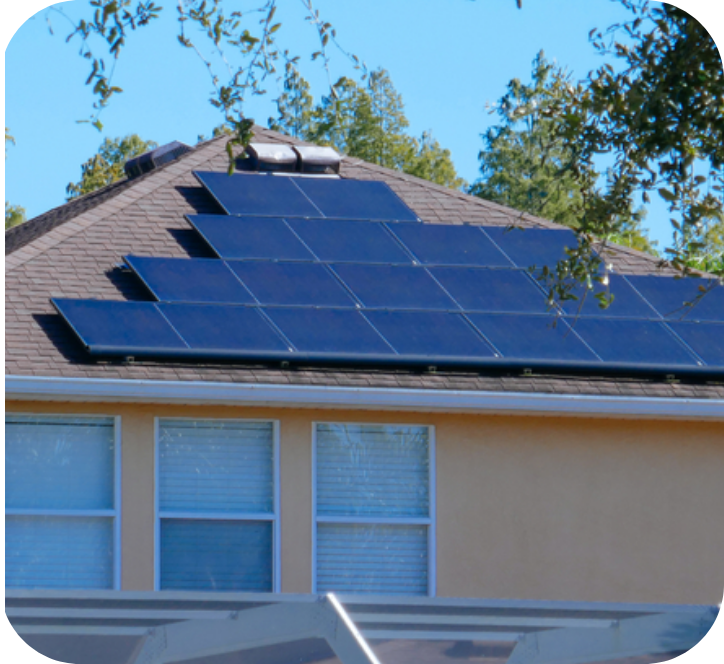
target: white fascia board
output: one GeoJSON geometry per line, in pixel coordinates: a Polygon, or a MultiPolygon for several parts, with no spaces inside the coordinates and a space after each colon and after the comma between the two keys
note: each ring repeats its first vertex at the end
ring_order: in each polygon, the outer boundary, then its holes
{"type": "Polygon", "coordinates": [[[243,384],[190,381],[163,381],[47,377],[5,376],[5,400],[45,400],[50,401],[151,403],[256,406],[301,408],[335,408],[339,409],[485,413],[494,414],[564,415],[724,421],[724,399],[700,399],[500,392],[296,385],[243,384]]]}

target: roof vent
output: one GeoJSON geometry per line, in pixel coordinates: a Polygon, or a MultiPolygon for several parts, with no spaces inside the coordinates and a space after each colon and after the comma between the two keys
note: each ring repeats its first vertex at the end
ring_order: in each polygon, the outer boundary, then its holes
{"type": "Polygon", "coordinates": [[[128,178],[132,179],[157,168],[176,159],[187,152],[191,151],[193,147],[178,141],[174,141],[127,161],[124,166],[124,169],[128,178]]]}
{"type": "Polygon", "coordinates": [[[246,152],[249,158],[251,170],[272,172],[277,171],[292,172],[296,170],[298,157],[296,152],[289,145],[274,143],[250,143],[246,148],[246,152]]]}
{"type": "Polygon", "coordinates": [[[333,148],[324,146],[303,146],[295,145],[294,150],[299,156],[300,171],[304,173],[339,173],[340,167],[341,157],[333,148]]]}

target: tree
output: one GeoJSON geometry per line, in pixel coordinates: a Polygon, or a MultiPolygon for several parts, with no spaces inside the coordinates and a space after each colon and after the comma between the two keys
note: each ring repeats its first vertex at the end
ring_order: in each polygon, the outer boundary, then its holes
{"type": "Polygon", "coordinates": [[[573,157],[566,170],[574,179],[580,192],[589,191],[597,179],[596,163],[604,153],[614,160],[605,188],[596,197],[584,198],[584,209],[580,229],[581,233],[606,237],[621,231],[622,221],[638,197],[645,203],[654,191],[668,203],[675,235],[674,246],[666,250],[670,262],[685,273],[693,260],[701,259],[713,247],[708,243],[724,219],[724,73],[716,45],[703,27],[687,13],[671,5],[640,0],[618,0],[633,13],[630,21],[590,34],[596,49],[620,63],[618,71],[610,61],[572,88],[570,94],[549,109],[549,117],[556,121],[557,135],[573,147],[573,157]]]}
{"type": "Polygon", "coordinates": [[[106,138],[99,148],[99,152],[84,163],[81,167],[82,174],[80,180],[67,186],[68,200],[81,196],[108,185],[125,177],[124,166],[125,162],[132,158],[142,154],[158,146],[154,141],[146,141],[135,134],[124,137],[112,139],[106,138]]]}
{"type": "Polygon", "coordinates": [[[406,133],[409,126],[401,96],[394,87],[388,73],[382,69],[371,72],[364,87],[346,77],[336,85],[336,95],[323,97],[320,103],[315,106],[309,85],[293,66],[287,69],[283,93],[277,100],[278,117],[269,119],[270,128],[319,144],[332,146],[339,152],[390,168],[396,169],[449,187],[460,188],[466,183],[457,176],[449,151],[444,149],[426,131],[419,139],[406,133]]]}
{"type": "MultiPolygon", "coordinates": [[[[6,230],[22,223],[26,220],[26,216],[25,209],[19,206],[12,205],[7,201],[5,201],[5,228],[6,230]]],[[[5,126],[5,157],[7,160],[7,147],[8,143],[15,145],[15,138],[9,133],[9,129],[5,126]]]]}
{"type": "MultiPolygon", "coordinates": [[[[646,0],[616,0],[633,13],[630,21],[592,34],[596,48],[622,65],[617,71],[610,60],[585,81],[575,85],[567,98],[548,111],[558,118],[557,134],[574,145],[576,154],[566,168],[583,192],[594,191],[599,176],[596,166],[602,154],[609,154],[614,164],[597,196],[584,197],[585,212],[579,223],[580,248],[571,257],[570,271],[583,265],[583,276],[595,273],[596,266],[591,249],[595,237],[619,237],[635,196],[645,199],[655,189],[670,205],[677,240],[668,255],[684,272],[688,263],[705,248],[710,227],[722,219],[722,172],[724,75],[716,46],[704,28],[681,9],[662,3],[651,3],[646,0]]],[[[267,78],[279,76],[280,65],[295,64],[300,57],[283,48],[282,23],[275,18],[279,0],[260,0],[240,11],[239,4],[215,0],[183,0],[178,3],[179,43],[198,55],[209,72],[214,90],[210,102],[220,110],[232,132],[227,143],[230,172],[238,152],[250,141],[253,122],[244,115],[244,103],[250,96],[264,94],[267,78]],[[191,27],[199,28],[192,38],[191,27]]],[[[97,99],[89,121],[102,130],[100,115],[114,95],[123,92],[112,82],[114,67],[105,65],[103,52],[117,59],[132,33],[152,23],[162,10],[150,0],[90,0],[90,12],[74,25],[68,40],[80,39],[82,55],[91,67],[87,80],[97,99]]],[[[317,33],[320,48],[311,55],[327,71],[332,100],[344,79],[333,83],[329,74],[329,48],[335,45],[365,77],[365,64],[339,47],[333,26],[323,19],[310,0],[300,0],[307,24],[317,33]]],[[[50,11],[63,13],[57,5],[50,11]]]]}
{"type": "MultiPolygon", "coordinates": [[[[501,122],[483,134],[484,148],[479,154],[482,177],[468,190],[471,194],[578,229],[586,206],[585,201],[598,194],[594,183],[590,181],[588,189],[582,191],[578,182],[568,167],[574,156],[574,147],[557,132],[557,118],[551,115],[551,108],[567,98],[572,88],[572,77],[568,72],[547,60],[542,50],[533,61],[531,84],[525,84],[516,78],[509,82],[506,94],[496,103],[491,112],[496,112],[501,122]]],[[[618,232],[610,234],[607,239],[653,253],[653,248],[640,227],[645,211],[629,209],[619,221],[618,232]]]]}

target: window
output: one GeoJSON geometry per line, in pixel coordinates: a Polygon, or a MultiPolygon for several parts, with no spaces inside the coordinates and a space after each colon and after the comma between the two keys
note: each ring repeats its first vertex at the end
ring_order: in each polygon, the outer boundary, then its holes
{"type": "Polygon", "coordinates": [[[163,419],[157,421],[157,553],[156,587],[162,589],[237,591],[279,591],[278,521],[278,426],[273,422],[217,420],[163,419]]]}
{"type": "Polygon", "coordinates": [[[416,426],[317,423],[315,427],[314,444],[314,591],[329,591],[407,595],[434,595],[434,483],[431,478],[434,461],[434,444],[429,427],[416,426]]]}
{"type": "Polygon", "coordinates": [[[7,415],[6,424],[6,588],[116,589],[120,587],[119,545],[120,535],[119,495],[120,447],[118,437],[120,425],[113,417],[87,417],[7,415]]]}

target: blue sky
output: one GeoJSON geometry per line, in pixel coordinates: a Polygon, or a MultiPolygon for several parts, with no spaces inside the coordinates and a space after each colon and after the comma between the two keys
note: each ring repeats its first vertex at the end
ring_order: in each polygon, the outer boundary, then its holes
{"type": "MultiPolygon", "coordinates": [[[[581,78],[603,61],[588,42],[589,29],[603,27],[629,16],[619,3],[608,0],[525,0],[522,12],[516,9],[514,0],[367,0],[363,3],[346,0],[316,0],[316,7],[336,27],[343,46],[363,59],[370,68],[385,66],[404,101],[413,134],[429,129],[444,147],[450,149],[459,174],[472,183],[477,177],[481,133],[496,120],[486,111],[486,103],[499,99],[511,77],[529,80],[532,59],[540,49],[581,78]]],[[[76,121],[88,117],[93,99],[85,83],[89,63],[78,56],[79,42],[64,43],[70,23],[57,12],[42,10],[20,27],[6,48],[5,121],[17,143],[9,148],[6,163],[6,200],[25,207],[30,218],[64,202],[66,184],[80,178],[80,164],[95,153],[103,138],[135,133],[162,144],[175,139],[193,144],[222,120],[208,102],[210,79],[200,59],[176,43],[175,2],[156,1],[169,7],[157,21],[133,35],[117,66],[114,82],[125,90],[103,113],[104,134],[76,121]],[[48,19],[56,35],[49,35],[48,19]]],[[[287,1],[278,15],[284,26],[277,34],[292,51],[304,56],[316,49],[315,34],[301,19],[301,4],[287,1]]],[[[654,205],[646,222],[653,238],[665,245],[671,233],[663,205],[654,205]]],[[[270,81],[267,96],[248,105],[247,113],[263,125],[274,112],[273,99],[280,89],[270,81]]],[[[321,68],[303,56],[300,67],[317,94],[325,92],[326,79],[321,68]]],[[[345,57],[333,54],[332,77],[353,73],[345,57]]],[[[79,16],[88,0],[74,0],[60,5],[69,16],[79,16]]]]}

